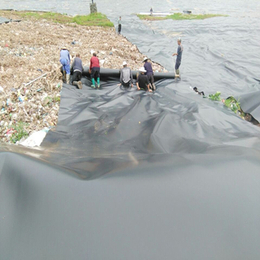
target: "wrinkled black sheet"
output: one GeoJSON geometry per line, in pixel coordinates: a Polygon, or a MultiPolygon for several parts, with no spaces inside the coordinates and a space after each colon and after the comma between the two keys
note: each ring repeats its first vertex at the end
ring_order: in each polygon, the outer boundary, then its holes
{"type": "Polygon", "coordinates": [[[84,78],[82,91],[71,85],[63,85],[58,125],[55,131],[50,131],[44,141],[41,149],[35,150],[9,146],[4,147],[6,152],[0,153],[1,170],[0,193],[0,251],[4,259],[121,259],[171,259],[173,255],[178,259],[257,259],[260,254],[258,243],[260,238],[259,227],[260,207],[258,202],[260,194],[259,157],[259,128],[241,119],[221,103],[202,98],[189,88],[184,88],[185,83],[176,79],[156,80],[157,90],[154,94],[138,91],[134,88],[129,91],[118,88],[118,78],[102,81],[100,90],[90,88],[90,78],[84,78]]]}
{"type": "Polygon", "coordinates": [[[242,95],[239,97],[238,98],[240,104],[243,109],[244,112],[252,114],[257,121],[260,122],[260,91],[257,91],[246,94],[242,95]]]}
{"type": "Polygon", "coordinates": [[[201,21],[166,21],[151,23],[141,22],[133,15],[123,16],[122,32],[146,55],[163,65],[172,73],[174,62],[171,54],[176,51],[176,39],[180,34],[183,39],[184,51],[181,69],[182,80],[159,78],[156,83],[157,91],[153,94],[132,90],[126,91],[118,87],[118,75],[102,76],[101,90],[90,89],[90,79],[85,77],[83,89],[79,90],[70,85],[63,85],[58,125],[56,129],[49,132],[41,148],[34,149],[2,144],[0,158],[0,259],[24,260],[121,259],[259,259],[260,253],[258,242],[260,238],[259,173],[259,128],[243,120],[222,104],[197,95],[191,88],[196,87],[207,95],[221,90],[221,97],[235,96],[240,102],[243,110],[258,118],[259,64],[256,58],[258,47],[259,30],[256,19],[232,17],[201,21]]]}
{"type": "MultiPolygon", "coordinates": [[[[1,178],[0,185],[0,250],[1,258],[15,260],[54,259],[58,260],[85,259],[124,259],[128,260],[137,259],[258,259],[260,255],[259,248],[260,209],[259,202],[260,191],[259,162],[259,152],[251,149],[239,147],[221,147],[210,150],[207,155],[191,154],[186,156],[179,154],[163,156],[159,154],[153,157],[145,164],[141,163],[133,168],[124,167],[93,181],[86,181],[72,177],[65,171],[25,156],[7,153],[0,153],[1,178]]],[[[104,167],[109,166],[104,159],[104,167]]]]}

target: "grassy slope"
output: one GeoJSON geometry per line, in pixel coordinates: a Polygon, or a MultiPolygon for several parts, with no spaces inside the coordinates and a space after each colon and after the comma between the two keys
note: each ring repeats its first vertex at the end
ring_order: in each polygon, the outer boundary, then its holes
{"type": "MultiPolygon", "coordinates": [[[[89,26],[95,26],[112,27],[114,26],[112,22],[103,14],[99,13],[95,13],[88,15],[78,15],[74,17],[69,16],[64,14],[49,12],[43,12],[21,11],[10,11],[9,13],[12,13],[21,18],[25,18],[28,17],[38,19],[44,19],[63,24],[71,24],[75,23],[80,25],[89,26]]],[[[0,15],[4,17],[9,12],[5,11],[1,11],[0,9],[0,15]]]]}

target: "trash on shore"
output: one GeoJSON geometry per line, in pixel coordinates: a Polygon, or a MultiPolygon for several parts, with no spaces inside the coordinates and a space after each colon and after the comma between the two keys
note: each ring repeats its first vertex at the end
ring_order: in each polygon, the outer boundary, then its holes
{"type": "MultiPolygon", "coordinates": [[[[91,50],[96,50],[104,68],[117,69],[121,69],[123,61],[127,60],[128,64],[133,70],[137,70],[142,64],[144,55],[139,52],[138,48],[122,36],[117,35],[114,28],[90,27],[75,25],[58,24],[43,20],[39,21],[32,18],[27,18],[17,23],[6,23],[1,24],[0,37],[0,53],[1,57],[0,68],[0,134],[2,142],[13,143],[17,143],[24,137],[29,136],[32,132],[47,128],[55,127],[57,123],[60,99],[60,94],[62,86],[62,76],[60,70],[59,53],[62,46],[67,46],[73,59],[77,53],[80,53],[84,66],[89,66],[89,61],[91,57],[91,50]]],[[[154,71],[165,71],[163,67],[156,63],[152,63],[154,71]]],[[[9,19],[19,19],[11,11],[9,19]]]]}

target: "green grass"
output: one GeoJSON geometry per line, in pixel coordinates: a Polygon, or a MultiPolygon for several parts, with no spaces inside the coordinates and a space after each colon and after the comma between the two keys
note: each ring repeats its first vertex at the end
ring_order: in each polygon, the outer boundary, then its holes
{"type": "Polygon", "coordinates": [[[176,14],[166,16],[167,19],[180,20],[192,20],[196,19],[200,20],[210,18],[224,16],[226,17],[228,15],[214,14],[192,14],[178,13],[174,13],[176,14]]]}
{"type": "Polygon", "coordinates": [[[200,20],[215,17],[227,17],[227,15],[215,14],[192,14],[178,13],[174,13],[174,14],[163,17],[158,16],[142,15],[137,14],[138,17],[142,20],[164,20],[168,19],[177,20],[193,20],[197,19],[200,20]]]}
{"type": "Polygon", "coordinates": [[[228,107],[235,113],[236,113],[240,112],[241,116],[244,116],[245,115],[240,106],[239,100],[238,102],[234,97],[230,96],[232,97],[228,97],[225,101],[224,104],[228,107]]]}
{"type": "Polygon", "coordinates": [[[211,94],[209,95],[209,99],[213,100],[214,101],[221,101],[221,97],[220,96],[221,92],[217,91],[219,92],[214,93],[216,94],[211,94]]]}
{"type": "Polygon", "coordinates": [[[49,96],[45,97],[45,98],[43,102],[43,105],[46,106],[51,106],[53,102],[54,103],[60,103],[60,99],[59,95],[58,97],[52,97],[49,96]]]}
{"type": "Polygon", "coordinates": [[[153,20],[151,21],[156,20],[165,20],[169,18],[157,16],[146,15],[142,15],[138,14],[136,15],[140,18],[138,19],[145,20],[153,20]]]}
{"type": "Polygon", "coordinates": [[[10,140],[12,143],[16,143],[16,142],[21,140],[23,137],[27,137],[29,135],[27,131],[24,128],[29,125],[28,124],[24,124],[26,123],[19,121],[21,122],[17,122],[17,124],[13,125],[12,126],[13,130],[14,128],[14,132],[11,137],[10,140]]]}
{"type": "Polygon", "coordinates": [[[81,25],[90,26],[100,26],[109,27],[113,27],[114,25],[104,14],[98,13],[92,13],[92,14],[85,16],[80,16],[80,15],[73,17],[73,22],[81,25]]]}
{"type": "Polygon", "coordinates": [[[28,17],[28,18],[43,19],[48,20],[56,23],[67,24],[73,24],[75,23],[80,25],[89,26],[113,27],[114,26],[112,22],[103,14],[99,13],[93,13],[89,15],[78,15],[74,17],[69,16],[65,14],[56,13],[50,12],[26,12],[20,11],[15,13],[20,16],[25,18],[28,17]]]}

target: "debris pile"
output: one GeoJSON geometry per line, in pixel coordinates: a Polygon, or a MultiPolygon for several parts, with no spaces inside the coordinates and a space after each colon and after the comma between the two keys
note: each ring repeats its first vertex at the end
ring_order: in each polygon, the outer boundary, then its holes
{"type": "MultiPolygon", "coordinates": [[[[60,70],[59,54],[61,47],[65,47],[69,49],[72,59],[78,52],[81,56],[84,66],[89,66],[89,62],[93,49],[97,52],[102,67],[106,68],[117,69],[121,68],[124,60],[128,62],[129,67],[133,70],[137,70],[143,63],[144,56],[138,51],[137,47],[129,42],[122,36],[117,34],[114,28],[92,27],[87,27],[74,24],[70,24],[66,25],[53,23],[46,20],[36,20],[27,18],[19,22],[12,22],[0,25],[0,54],[1,58],[0,63],[0,132],[1,140],[5,142],[14,143],[26,137],[35,131],[55,127],[57,123],[60,98],[60,93],[62,86],[62,76],[60,70]]],[[[153,63],[153,67],[154,71],[166,71],[159,64],[153,63]]],[[[5,17],[12,19],[17,19],[15,12],[5,13],[5,17]]]]}

